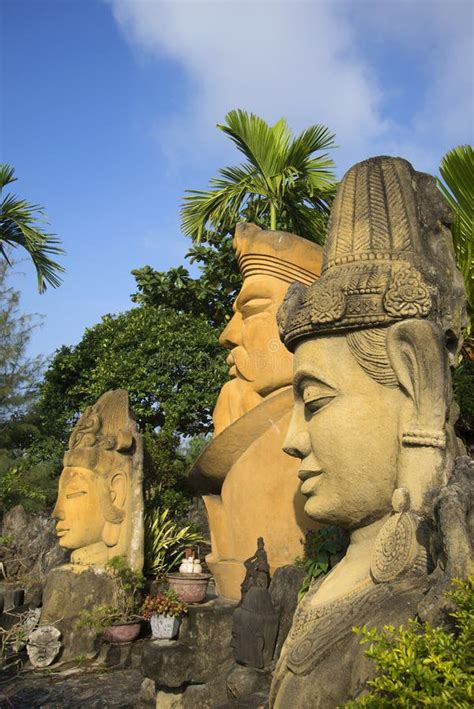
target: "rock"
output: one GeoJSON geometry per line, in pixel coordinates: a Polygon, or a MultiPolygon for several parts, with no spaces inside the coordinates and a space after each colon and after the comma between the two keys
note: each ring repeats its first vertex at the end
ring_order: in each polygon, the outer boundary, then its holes
{"type": "Polygon", "coordinates": [[[268,696],[271,680],[271,669],[257,670],[259,669],[240,666],[234,666],[231,670],[227,677],[226,683],[227,687],[227,693],[230,698],[243,699],[257,693],[268,696]]]}
{"type": "Polygon", "coordinates": [[[278,609],[279,613],[279,627],[275,649],[273,657],[276,659],[280,656],[281,649],[290,629],[297,604],[298,593],[305,575],[304,571],[291,565],[287,565],[276,570],[271,581],[269,588],[274,607],[278,609]]]}
{"type": "Polygon", "coordinates": [[[28,656],[33,667],[38,668],[43,668],[51,665],[61,649],[61,645],[60,641],[61,633],[57,628],[51,625],[45,625],[34,630],[28,635],[27,650],[28,656]]]}
{"type": "Polygon", "coordinates": [[[62,632],[64,645],[60,660],[71,659],[79,655],[91,656],[97,654],[100,644],[97,630],[89,628],[76,628],[83,610],[91,610],[93,606],[110,602],[113,597],[113,579],[100,569],[81,567],[74,565],[66,565],[52,570],[47,577],[43,595],[43,607],[41,617],[41,624],[53,624],[62,632]]]}
{"type": "Polygon", "coordinates": [[[172,690],[159,690],[156,695],[156,709],[183,709],[182,698],[182,692],[178,691],[173,692],[172,690]]]}
{"type": "Polygon", "coordinates": [[[155,680],[160,687],[175,689],[187,684],[203,684],[211,680],[216,673],[221,673],[221,666],[232,659],[231,640],[232,619],[235,603],[217,599],[200,605],[190,606],[188,616],[182,619],[178,641],[152,641],[144,645],[142,670],[145,677],[155,680]]]}
{"type": "Polygon", "coordinates": [[[4,546],[4,556],[2,563],[8,578],[18,576],[38,582],[43,581],[48,571],[58,565],[66,562],[68,558],[68,552],[60,548],[57,542],[54,520],[45,514],[28,514],[21,505],[17,505],[4,515],[2,527],[2,536],[8,539],[9,543],[4,546]]]}
{"type": "Polygon", "coordinates": [[[154,702],[156,698],[156,689],[155,682],[149,678],[145,678],[141,684],[139,697],[141,701],[148,702],[154,702]]]}

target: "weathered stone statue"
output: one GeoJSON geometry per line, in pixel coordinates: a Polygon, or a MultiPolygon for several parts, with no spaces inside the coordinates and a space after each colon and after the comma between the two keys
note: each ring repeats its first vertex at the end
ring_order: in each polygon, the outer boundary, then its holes
{"type": "Polygon", "coordinates": [[[136,424],[129,411],[128,395],[125,390],[108,391],[101,396],[95,405],[87,408],[76,425],[69,440],[69,446],[64,458],[64,468],[60,478],[58,497],[52,514],[57,520],[56,529],[60,545],[65,548],[72,549],[71,562],[75,564],[101,566],[114,556],[125,556],[131,569],[141,570],[143,565],[143,456],[141,435],[137,433],[136,424]]]}
{"type": "Polygon", "coordinates": [[[465,575],[473,569],[469,517],[472,512],[472,468],[466,458],[454,458],[464,452],[453,431],[454,412],[449,365],[454,363],[461,343],[465,291],[454,261],[449,229],[450,213],[431,176],[414,171],[410,163],[398,158],[376,157],[353,166],[343,178],[332,210],[321,278],[309,287],[294,284],[289,291],[279,314],[282,338],[294,354],[294,410],[284,449],[301,460],[298,474],[306,501],[305,510],[315,521],[347,528],[352,536],[346,555],[327,576],[312,587],[297,610],[272,682],[271,707],[332,708],[361,693],[373,669],[351,627],[399,625],[416,615],[432,618],[452,575],[465,575]]]}
{"type": "Polygon", "coordinates": [[[222,388],[214,412],[215,436],[197,462],[191,474],[198,490],[209,493],[204,498],[210,524],[212,551],[206,560],[214,575],[220,595],[236,600],[240,599],[240,588],[245,572],[243,561],[253,553],[256,537],[264,536],[271,571],[292,561],[303,552],[301,542],[306,530],[315,526],[303,511],[304,499],[298,491],[296,465],[281,450],[284,436],[290,419],[293,397],[291,388],[292,356],[280,342],[275,315],[291,282],[297,281],[308,286],[319,276],[322,251],[320,247],[292,234],[284,232],[263,231],[254,225],[242,224],[236,230],[234,245],[244,281],[234,305],[234,315],[221,335],[220,342],[230,350],[228,361],[231,379],[222,388]]]}
{"type": "Polygon", "coordinates": [[[271,594],[268,589],[270,581],[269,567],[264,546],[264,540],[260,537],[257,541],[257,550],[254,555],[245,561],[246,576],[241,586],[241,600],[233,615],[232,644],[235,659],[239,664],[259,669],[269,666],[272,660],[278,631],[279,613],[273,606],[271,594]]]}

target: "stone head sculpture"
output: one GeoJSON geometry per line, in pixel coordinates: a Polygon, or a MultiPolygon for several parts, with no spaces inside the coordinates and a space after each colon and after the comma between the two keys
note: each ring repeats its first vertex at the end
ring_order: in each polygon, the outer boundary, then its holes
{"type": "Polygon", "coordinates": [[[393,491],[401,487],[409,492],[412,509],[423,511],[426,492],[441,483],[453,452],[453,433],[448,421],[451,402],[449,363],[453,361],[460,346],[460,333],[463,320],[463,284],[454,262],[448,226],[452,218],[431,176],[415,172],[409,163],[399,158],[379,157],[355,165],[343,179],[331,213],[322,277],[307,289],[295,284],[288,294],[279,316],[283,340],[295,354],[294,386],[296,402],[285,450],[301,458],[302,492],[307,495],[306,512],[321,522],[356,528],[391,512],[393,491]]]}
{"type": "MultiPolygon", "coordinates": [[[[438,563],[441,535],[435,543],[436,512],[433,502],[452,483],[455,457],[463,453],[454,433],[450,365],[454,364],[461,344],[465,302],[463,281],[455,266],[450,230],[451,214],[432,177],[415,171],[406,160],[382,156],[363,161],[350,169],[341,181],[331,213],[321,278],[309,287],[292,285],[279,312],[280,336],[294,355],[294,408],[284,450],[300,459],[299,476],[307,514],[319,522],[349,529],[351,541],[344,559],[324,578],[316,583],[299,606],[273,681],[271,707],[336,706],[360,692],[371,671],[351,627],[355,625],[399,625],[417,613],[417,607],[437,583],[433,569],[438,563]],[[325,681],[337,672],[337,683],[325,681]]],[[[459,528],[466,528],[463,511],[458,512],[459,528]]]]}
{"type": "Polygon", "coordinates": [[[291,283],[295,281],[309,285],[319,276],[322,254],[320,246],[288,232],[262,230],[253,224],[239,224],[233,242],[244,282],[234,304],[234,312],[219,341],[230,350],[228,358],[231,379],[221,389],[213,415],[214,437],[195,463],[190,475],[195,487],[206,494],[204,500],[209,519],[212,551],[206,558],[220,594],[238,600],[245,573],[244,561],[254,552],[255,539],[264,536],[270,570],[292,562],[302,551],[302,537],[314,524],[303,512],[304,498],[298,491],[298,480],[293,472],[297,465],[281,450],[292,408],[292,357],[279,338],[276,314],[291,283]]]}
{"type": "Polygon", "coordinates": [[[68,449],[64,457],[64,468],[60,477],[58,496],[53,514],[57,521],[56,528],[60,545],[72,550],[71,561],[76,564],[102,566],[113,556],[124,556],[132,568],[141,570],[143,563],[143,540],[142,441],[129,410],[128,395],[125,390],[115,390],[103,394],[95,405],[87,408],[81,416],[70,437],[68,449]]]}
{"type": "Polygon", "coordinates": [[[276,314],[291,283],[295,281],[309,285],[319,273],[322,253],[321,247],[287,232],[265,231],[252,224],[238,224],[236,230],[233,244],[243,278],[243,285],[234,303],[234,314],[219,338],[220,343],[231,351],[227,360],[231,380],[223,388],[213,415],[215,435],[228,425],[258,404],[268,395],[292,383],[292,356],[280,341],[276,319],[276,314]]]}

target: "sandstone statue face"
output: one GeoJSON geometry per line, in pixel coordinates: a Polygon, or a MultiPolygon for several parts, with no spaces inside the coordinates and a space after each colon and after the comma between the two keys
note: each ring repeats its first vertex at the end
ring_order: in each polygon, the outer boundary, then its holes
{"type": "Polygon", "coordinates": [[[245,279],[241,290],[233,306],[234,315],[221,335],[219,343],[231,350],[227,360],[230,377],[246,381],[255,392],[264,396],[281,387],[291,383],[292,371],[292,357],[280,341],[276,320],[276,314],[288,288],[288,284],[270,276],[251,276],[245,279]]]}
{"type": "Polygon", "coordinates": [[[305,505],[306,513],[319,522],[355,528],[381,517],[391,510],[391,498],[395,486],[399,445],[399,421],[406,399],[399,388],[383,386],[367,375],[359,365],[350,351],[344,335],[322,337],[304,341],[296,347],[294,367],[294,411],[284,448],[287,453],[302,458],[298,475],[302,481],[301,491],[308,499],[305,505]]]}
{"type": "Polygon", "coordinates": [[[103,511],[103,495],[100,485],[99,477],[89,470],[81,467],[66,467],[61,474],[57,501],[52,515],[57,519],[56,529],[60,546],[70,549],[78,549],[102,541],[102,535],[105,523],[103,511]]]}

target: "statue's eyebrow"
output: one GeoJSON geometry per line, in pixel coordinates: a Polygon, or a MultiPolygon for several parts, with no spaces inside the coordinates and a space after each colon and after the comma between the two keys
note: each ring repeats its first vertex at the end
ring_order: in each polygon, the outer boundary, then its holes
{"type": "Polygon", "coordinates": [[[336,391],[335,387],[330,384],[322,379],[318,377],[313,373],[301,370],[294,375],[293,385],[295,390],[300,390],[305,384],[312,385],[319,385],[333,391],[336,391]]]}

